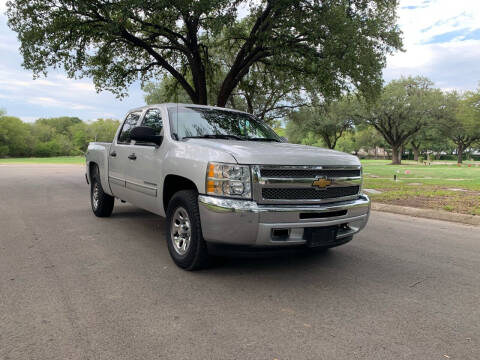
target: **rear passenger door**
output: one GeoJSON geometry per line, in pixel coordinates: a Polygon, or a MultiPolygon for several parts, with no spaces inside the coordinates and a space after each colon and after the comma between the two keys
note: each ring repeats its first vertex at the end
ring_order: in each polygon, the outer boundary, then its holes
{"type": "Polygon", "coordinates": [[[132,112],[127,115],[121,128],[113,142],[110,149],[110,153],[108,154],[109,162],[109,182],[113,195],[122,200],[129,201],[129,199],[126,187],[126,179],[128,170],[129,156],[132,152],[132,146],[130,136],[130,132],[139,122],[141,115],[141,111],[135,111],[137,112],[132,112]]]}
{"type": "MultiPolygon", "coordinates": [[[[132,151],[137,158],[129,164],[128,177],[133,181],[127,181],[127,189],[133,198],[132,203],[143,208],[156,213],[159,211],[162,200],[160,197],[159,185],[162,174],[161,173],[162,166],[161,162],[165,155],[164,152],[165,147],[161,145],[157,146],[153,143],[132,141],[132,151]]],[[[146,126],[154,129],[156,135],[163,135],[163,120],[161,110],[157,108],[151,108],[146,111],[141,121],[140,126],[146,126]]]]}

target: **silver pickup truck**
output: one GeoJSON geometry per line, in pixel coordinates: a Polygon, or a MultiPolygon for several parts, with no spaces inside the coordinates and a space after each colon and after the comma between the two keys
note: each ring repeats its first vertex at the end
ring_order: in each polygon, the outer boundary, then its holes
{"type": "Polygon", "coordinates": [[[371,201],[362,192],[362,167],[357,157],[336,151],[288,143],[270,128],[247,113],[216,107],[181,104],[159,104],[131,110],[117,131],[113,143],[90,142],[86,156],[86,177],[91,189],[91,204],[94,214],[99,217],[111,216],[115,197],[166,218],[166,235],[169,252],[175,263],[182,268],[191,270],[203,267],[208,263],[210,253],[217,247],[255,252],[282,247],[305,247],[317,250],[345,244],[367,224],[371,201]]]}

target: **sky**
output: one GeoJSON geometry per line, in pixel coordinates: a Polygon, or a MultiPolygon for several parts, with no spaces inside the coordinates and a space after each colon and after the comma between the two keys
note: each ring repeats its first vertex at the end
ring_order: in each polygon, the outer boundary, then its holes
{"type": "MultiPolygon", "coordinates": [[[[480,0],[401,0],[398,10],[398,23],[403,33],[404,51],[396,53],[388,58],[387,66],[384,71],[384,80],[388,81],[403,76],[427,75],[441,89],[475,90],[479,85],[480,77],[480,0]]],[[[99,118],[112,118],[121,119],[129,109],[144,105],[143,93],[138,83],[131,85],[128,98],[120,100],[108,92],[97,93],[90,79],[77,80],[69,79],[60,71],[50,71],[47,77],[34,80],[31,72],[22,68],[22,59],[18,51],[19,45],[15,33],[8,28],[7,24],[5,0],[0,0],[0,109],[6,110],[9,115],[20,117],[24,121],[31,122],[40,117],[75,116],[87,121],[99,118]]]]}

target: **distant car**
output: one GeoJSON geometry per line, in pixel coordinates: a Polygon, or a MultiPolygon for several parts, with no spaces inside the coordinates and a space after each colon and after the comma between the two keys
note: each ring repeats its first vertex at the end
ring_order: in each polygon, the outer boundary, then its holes
{"type": "Polygon", "coordinates": [[[115,197],[167,218],[167,243],[172,260],[182,268],[191,270],[203,267],[208,261],[210,249],[219,244],[237,249],[248,249],[255,252],[271,248],[298,246],[316,249],[325,249],[346,243],[367,224],[370,208],[370,199],[361,192],[362,170],[358,157],[336,151],[287,143],[265,124],[247,113],[223,108],[182,104],[162,104],[143,107],[130,111],[118,130],[113,143],[89,143],[86,159],[86,177],[91,186],[91,203],[94,214],[100,217],[111,216],[115,197]]]}

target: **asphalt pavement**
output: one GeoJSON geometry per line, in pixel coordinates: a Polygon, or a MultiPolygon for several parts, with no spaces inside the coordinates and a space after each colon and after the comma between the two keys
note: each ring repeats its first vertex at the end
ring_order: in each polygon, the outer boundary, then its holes
{"type": "Polygon", "coordinates": [[[117,202],[112,217],[104,219],[96,218],[90,210],[89,189],[84,178],[84,167],[75,165],[0,165],[0,359],[223,359],[293,359],[480,359],[480,227],[374,212],[366,229],[346,245],[317,255],[294,255],[264,259],[221,259],[212,269],[196,272],[186,272],[176,267],[170,259],[165,242],[163,219],[127,204],[117,202]]]}

